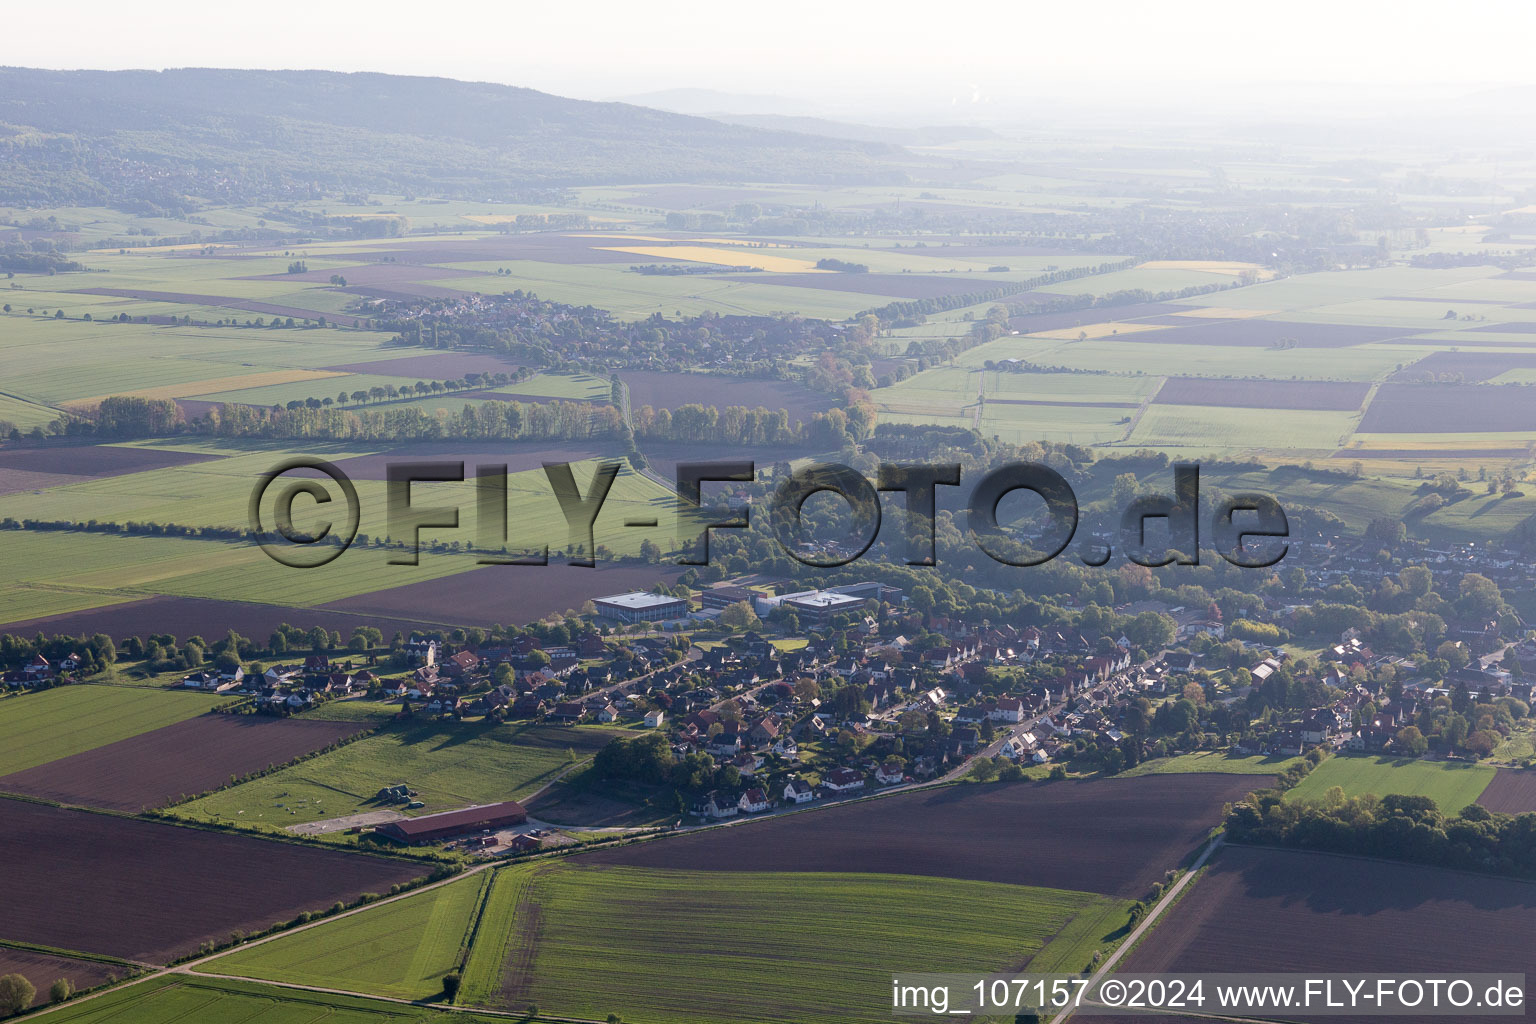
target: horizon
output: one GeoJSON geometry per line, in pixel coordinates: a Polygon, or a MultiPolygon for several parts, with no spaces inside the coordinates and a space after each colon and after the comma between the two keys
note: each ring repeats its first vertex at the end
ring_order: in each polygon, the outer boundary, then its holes
{"type": "Polygon", "coordinates": [[[1281,18],[1237,15],[1213,0],[1183,4],[1176,17],[1123,1],[1089,10],[1028,10],[998,3],[983,4],[967,20],[910,28],[915,9],[855,0],[830,10],[796,0],[766,23],[742,15],[699,24],[686,7],[671,11],[633,8],[610,0],[588,3],[579,34],[570,33],[564,10],[510,10],[484,3],[460,3],[401,38],[396,13],[410,10],[399,3],[311,6],[280,0],[260,19],[231,34],[188,0],[158,6],[168,30],[145,34],[136,13],[101,0],[85,0],[68,18],[35,7],[12,12],[11,53],[0,54],[0,63],[57,70],[159,70],[194,67],[252,70],[320,70],[412,75],[517,86],[580,99],[621,102],[679,90],[715,91],[737,99],[772,99],[783,109],[728,112],[879,118],[944,114],[949,121],[1013,119],[1046,101],[1064,108],[1141,110],[1156,105],[1177,116],[1262,106],[1277,112],[1366,113],[1400,109],[1400,103],[1450,100],[1509,86],[1536,85],[1523,49],[1536,25],[1536,9],[1499,0],[1458,12],[1461,39],[1473,40],[1475,55],[1450,49],[1430,3],[1397,4],[1391,24],[1380,24],[1369,11],[1306,0],[1281,18]],[[125,52],[121,40],[137,33],[134,47],[125,52]],[[1253,52],[1252,40],[1263,37],[1264,53],[1253,52]]]}

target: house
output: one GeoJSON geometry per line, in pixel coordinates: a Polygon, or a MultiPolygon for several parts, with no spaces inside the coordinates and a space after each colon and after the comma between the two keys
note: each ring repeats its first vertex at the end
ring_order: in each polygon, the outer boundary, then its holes
{"type": "Polygon", "coordinates": [[[778,737],[780,732],[779,722],[774,717],[767,717],[755,724],[749,731],[748,736],[754,745],[765,745],[773,743],[778,737]]]}
{"type": "Polygon", "coordinates": [[[717,820],[736,816],[740,809],[739,802],[717,791],[711,791],[693,806],[693,813],[698,816],[717,820]]]}
{"type": "Polygon", "coordinates": [[[744,813],[757,813],[768,810],[771,805],[765,791],[759,787],[754,787],[743,793],[738,802],[739,810],[744,813]]]}
{"type": "Polygon", "coordinates": [[[751,776],[762,766],[763,762],[762,756],[749,751],[743,751],[727,762],[735,767],[742,776],[751,776]]]}
{"type": "Polygon", "coordinates": [[[803,804],[812,801],[815,797],[814,791],[810,784],[803,780],[796,778],[788,781],[783,792],[783,801],[788,804],[803,804]]]}
{"type": "Polygon", "coordinates": [[[481,659],[474,653],[466,650],[457,653],[448,658],[443,668],[446,674],[455,677],[461,677],[474,672],[480,667],[481,659]]]}
{"type": "Polygon", "coordinates": [[[770,752],[790,760],[798,760],[799,756],[798,744],[791,736],[784,736],[773,745],[770,752]]]}
{"type": "Polygon", "coordinates": [[[643,721],[646,728],[660,728],[665,720],[665,712],[659,709],[649,711],[645,715],[643,721]]]}
{"type": "Polygon", "coordinates": [[[42,654],[35,654],[22,669],[23,673],[29,680],[42,679],[50,677],[55,673],[51,664],[42,654]]]}
{"type": "Polygon", "coordinates": [[[613,703],[606,703],[596,712],[596,717],[599,722],[608,723],[615,721],[619,716],[619,710],[613,703]]]}
{"type": "Polygon", "coordinates": [[[882,785],[894,785],[902,782],[904,778],[903,764],[896,762],[887,762],[880,765],[875,772],[875,780],[882,785]]]}
{"type": "Polygon", "coordinates": [[[723,756],[733,756],[741,751],[742,746],[740,733],[733,730],[720,732],[710,740],[708,747],[711,753],[723,756]]]}
{"type": "Polygon", "coordinates": [[[556,705],[549,717],[552,721],[570,724],[578,723],[586,717],[586,710],[580,702],[572,701],[566,701],[556,705]]]}
{"type": "Polygon", "coordinates": [[[995,709],[987,716],[995,721],[1000,721],[1010,723],[1019,723],[1023,721],[1024,713],[1023,701],[1015,697],[1002,697],[997,699],[995,709]]]}
{"type": "Polygon", "coordinates": [[[1302,740],[1307,743],[1318,744],[1325,742],[1330,736],[1335,724],[1329,717],[1322,714],[1313,714],[1304,719],[1300,728],[1300,735],[1302,740]]]}
{"type": "Polygon", "coordinates": [[[436,664],[439,646],[435,640],[422,640],[413,638],[404,645],[404,652],[409,661],[413,664],[430,666],[436,664]]]}
{"type": "Polygon", "coordinates": [[[863,774],[850,768],[838,768],[831,771],[823,780],[823,788],[835,793],[846,793],[861,790],[865,787],[865,778],[863,774]]]}

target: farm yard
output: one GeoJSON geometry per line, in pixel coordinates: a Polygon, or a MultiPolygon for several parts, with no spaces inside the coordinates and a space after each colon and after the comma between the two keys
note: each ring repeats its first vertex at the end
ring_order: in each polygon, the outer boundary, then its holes
{"type": "Polygon", "coordinates": [[[225,942],[234,931],[262,930],[306,910],[322,910],[337,901],[351,902],[366,892],[380,893],[425,874],[421,864],[290,844],[0,798],[0,862],[6,862],[12,893],[0,906],[0,936],[13,941],[159,964],[197,950],[201,942],[225,942]]]}
{"type": "Polygon", "coordinates": [[[25,795],[66,804],[135,812],[227,785],[232,778],[284,763],[354,735],[365,727],[360,723],[310,721],[306,719],[274,719],[263,716],[202,715],[11,774],[0,776],[0,792],[25,795]]]}
{"type": "Polygon", "coordinates": [[[1386,757],[1340,756],[1327,759],[1287,794],[1288,800],[1319,801],[1330,788],[1337,786],[1348,796],[1400,794],[1431,797],[1445,814],[1454,815],[1475,802],[1493,780],[1496,772],[1491,767],[1461,763],[1414,760],[1399,761],[1386,757]]]}
{"type": "Polygon", "coordinates": [[[187,819],[283,829],[296,824],[379,809],[376,796],[380,788],[404,781],[420,793],[424,813],[514,799],[531,793],[594,753],[620,732],[593,726],[569,727],[527,724],[499,726],[425,720],[391,725],[378,734],[298,764],[176,807],[174,813],[187,819]]]}
{"type": "MultiPolygon", "coordinates": [[[[1021,783],[982,788],[962,786],[898,794],[889,798],[780,817],[745,828],[732,828],[589,854],[588,862],[623,866],[737,873],[757,871],[826,872],[856,867],[861,871],[931,876],[1095,892],[1131,899],[1139,898],[1189,853],[1218,822],[1223,804],[1265,784],[1263,775],[1193,774],[1104,780],[1021,783]],[[984,829],[988,842],[969,846],[965,857],[954,857],[955,843],[984,829]],[[1047,835],[1039,830],[1041,821],[1051,822],[1047,835]]],[[[733,880],[725,876],[715,884],[727,888],[733,880]]]]}

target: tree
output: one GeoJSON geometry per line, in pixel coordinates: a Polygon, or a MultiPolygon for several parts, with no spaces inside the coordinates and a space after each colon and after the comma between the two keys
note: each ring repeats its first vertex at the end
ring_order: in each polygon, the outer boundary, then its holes
{"type": "Polygon", "coordinates": [[[35,987],[24,977],[15,973],[0,976],[0,1014],[12,1015],[21,1013],[30,1007],[35,996],[35,987]]]}
{"type": "Polygon", "coordinates": [[[720,615],[721,623],[732,627],[745,629],[754,628],[760,625],[760,620],[748,602],[740,601],[732,604],[723,609],[720,615]]]}
{"type": "Polygon", "coordinates": [[[976,781],[984,783],[992,781],[998,774],[998,767],[990,757],[979,757],[973,764],[969,774],[976,781]]]}
{"type": "Polygon", "coordinates": [[[61,1003],[71,998],[75,991],[73,983],[68,978],[59,978],[54,981],[49,990],[49,995],[51,1003],[61,1003]]]}
{"type": "Polygon", "coordinates": [[[1464,745],[1466,750],[1478,759],[1490,757],[1500,741],[1499,733],[1489,730],[1477,730],[1466,737],[1464,745]]]}
{"type": "Polygon", "coordinates": [[[456,973],[449,973],[444,976],[442,984],[445,1001],[453,1003],[460,989],[462,980],[460,975],[456,973]]]}
{"type": "Polygon", "coordinates": [[[1415,757],[1422,756],[1428,749],[1427,741],[1418,727],[1410,725],[1398,731],[1393,742],[1394,750],[1415,757]]]}

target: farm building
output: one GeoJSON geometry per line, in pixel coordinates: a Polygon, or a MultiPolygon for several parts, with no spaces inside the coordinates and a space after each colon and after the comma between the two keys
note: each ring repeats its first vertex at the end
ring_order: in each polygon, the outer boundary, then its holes
{"type": "Polygon", "coordinates": [[[595,599],[593,603],[599,615],[628,623],[664,621],[686,617],[689,609],[686,601],[667,595],[639,591],[595,599]]]}
{"type": "Polygon", "coordinates": [[[527,813],[521,805],[513,800],[500,803],[484,805],[392,822],[379,826],[378,832],[398,841],[413,845],[437,842],[459,835],[478,831],[516,826],[526,821],[527,813]]]}

